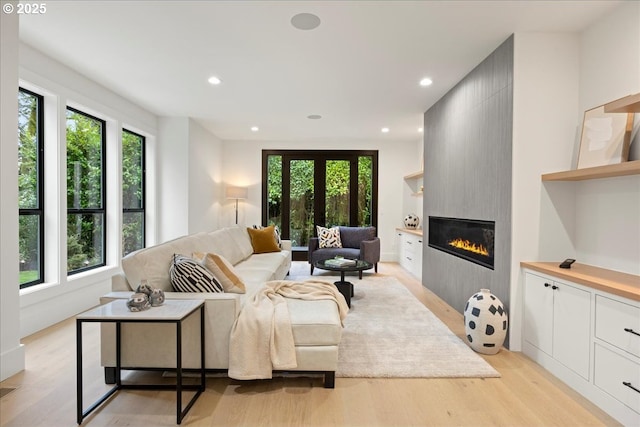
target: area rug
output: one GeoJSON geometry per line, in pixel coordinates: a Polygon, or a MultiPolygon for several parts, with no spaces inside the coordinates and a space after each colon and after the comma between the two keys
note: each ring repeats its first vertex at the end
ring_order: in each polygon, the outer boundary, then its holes
{"type": "MultiPolygon", "coordinates": [[[[359,280],[355,277],[350,278],[355,287],[355,294],[351,301],[351,309],[346,319],[339,351],[337,377],[398,378],[413,378],[500,377],[500,374],[458,337],[451,332],[446,325],[412,295],[408,289],[391,276],[375,276],[359,280]]],[[[332,281],[333,277],[323,278],[332,281]]]]}

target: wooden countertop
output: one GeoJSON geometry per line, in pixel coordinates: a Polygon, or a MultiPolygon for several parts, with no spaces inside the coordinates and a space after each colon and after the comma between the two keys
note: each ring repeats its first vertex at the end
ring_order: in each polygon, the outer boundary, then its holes
{"type": "Polygon", "coordinates": [[[405,232],[407,233],[416,235],[422,237],[423,235],[423,231],[422,229],[418,229],[400,228],[396,228],[397,231],[405,232]]]}
{"type": "Polygon", "coordinates": [[[636,301],[640,301],[640,276],[578,263],[574,263],[570,269],[562,269],[558,267],[561,262],[520,262],[521,268],[526,268],[543,273],[616,295],[621,296],[636,301]]]}

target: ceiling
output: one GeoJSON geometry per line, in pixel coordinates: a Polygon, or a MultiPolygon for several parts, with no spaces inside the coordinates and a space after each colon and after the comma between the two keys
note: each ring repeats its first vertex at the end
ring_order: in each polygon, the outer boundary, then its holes
{"type": "Polygon", "coordinates": [[[301,140],[305,139],[419,141],[423,113],[514,32],[579,32],[621,2],[617,1],[232,1],[57,1],[48,1],[45,15],[20,15],[20,39],[158,116],[192,117],[222,140],[301,140]],[[322,23],[314,30],[298,30],[291,25],[291,17],[301,12],[318,15],[322,23]],[[223,80],[215,87],[206,81],[213,74],[223,80]],[[427,75],[434,83],[424,88],[417,83],[427,75]],[[322,115],[321,119],[309,120],[308,115],[322,115]],[[381,127],[391,128],[387,134],[381,133],[381,127]],[[251,126],[259,126],[259,132],[251,132],[251,126]]]}

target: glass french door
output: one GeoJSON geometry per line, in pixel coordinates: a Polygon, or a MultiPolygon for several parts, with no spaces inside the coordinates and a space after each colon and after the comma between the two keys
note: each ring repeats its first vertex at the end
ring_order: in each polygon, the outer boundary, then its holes
{"type": "Polygon", "coordinates": [[[309,240],[315,233],[315,226],[320,225],[328,227],[343,225],[360,226],[377,225],[377,151],[332,151],[318,150],[304,151],[282,150],[264,150],[263,157],[263,224],[275,224],[280,228],[283,238],[291,240],[296,259],[305,259],[309,240]]]}

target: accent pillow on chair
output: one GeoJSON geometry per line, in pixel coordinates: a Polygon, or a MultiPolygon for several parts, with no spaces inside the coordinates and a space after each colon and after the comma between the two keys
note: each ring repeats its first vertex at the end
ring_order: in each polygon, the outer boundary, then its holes
{"type": "Polygon", "coordinates": [[[319,244],[319,248],[342,248],[342,244],[340,234],[340,229],[337,227],[328,228],[320,226],[316,226],[317,230],[319,244]]]}

